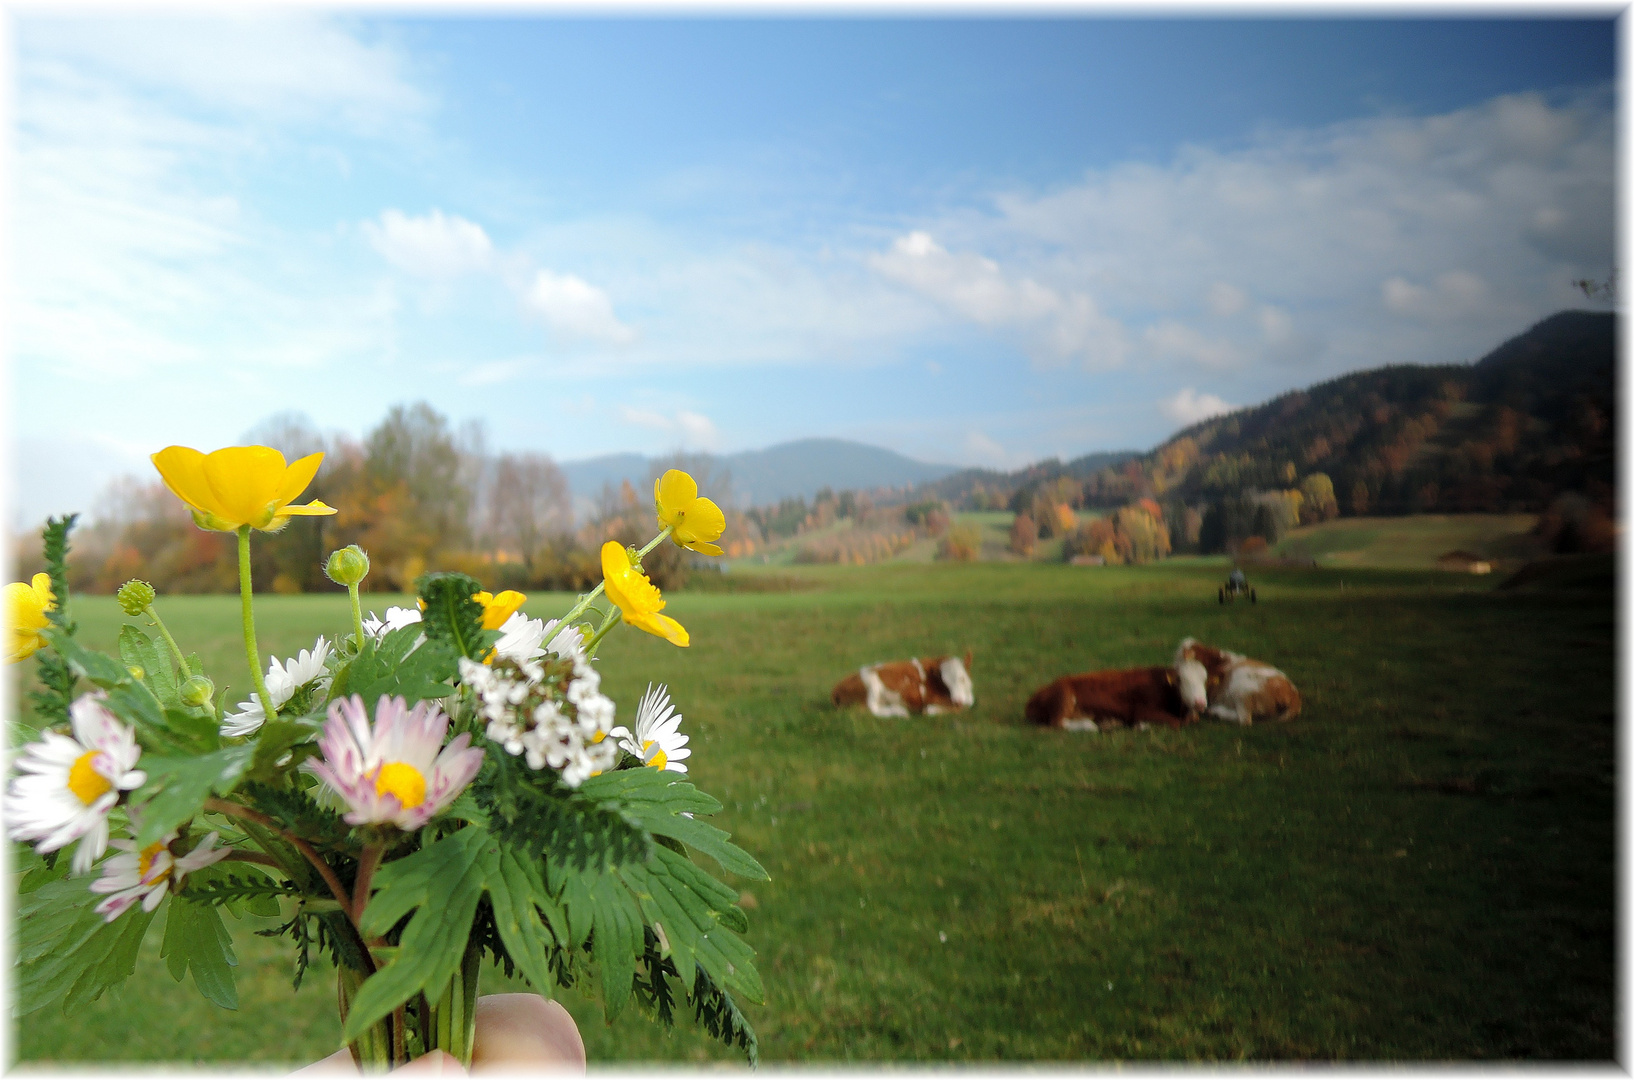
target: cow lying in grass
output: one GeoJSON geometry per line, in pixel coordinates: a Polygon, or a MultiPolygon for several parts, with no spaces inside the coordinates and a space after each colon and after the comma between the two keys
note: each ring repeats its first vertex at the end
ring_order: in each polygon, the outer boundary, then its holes
{"type": "Polygon", "coordinates": [[[873,715],[881,717],[940,713],[968,708],[974,703],[973,686],[969,671],[973,656],[968,650],[964,657],[939,657],[923,660],[917,658],[864,666],[838,683],[831,694],[835,706],[865,704],[873,715]]]}
{"type": "Polygon", "coordinates": [[[1190,662],[1200,663],[1206,672],[1207,715],[1248,726],[1256,719],[1291,720],[1300,713],[1301,697],[1289,679],[1279,669],[1236,653],[1204,645],[1191,638],[1181,641],[1175,657],[1176,666],[1190,662]]]}
{"type": "Polygon", "coordinates": [[[1205,672],[1200,663],[1189,661],[1172,666],[1100,671],[1062,677],[1035,692],[1025,706],[1025,715],[1032,723],[1071,730],[1097,731],[1107,727],[1157,724],[1173,728],[1196,721],[1203,705],[1205,672]]]}

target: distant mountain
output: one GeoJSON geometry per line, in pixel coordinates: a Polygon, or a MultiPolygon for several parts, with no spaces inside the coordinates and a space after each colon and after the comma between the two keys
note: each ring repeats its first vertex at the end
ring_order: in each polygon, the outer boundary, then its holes
{"type": "MultiPolygon", "coordinates": [[[[810,438],[776,445],[765,449],[724,455],[697,455],[713,469],[729,471],[734,502],[739,506],[765,506],[790,497],[812,498],[821,489],[868,491],[905,488],[941,478],[955,471],[955,467],[921,462],[888,450],[842,439],[810,438]]],[[[632,454],[617,454],[560,463],[580,511],[590,508],[608,483],[617,489],[626,478],[639,492],[650,487],[653,467],[664,459],[632,454]]]]}
{"type": "Polygon", "coordinates": [[[1016,490],[1052,482],[1061,477],[1083,480],[1105,469],[1117,469],[1142,454],[1136,450],[1090,453],[1063,463],[1059,459],[1051,458],[1010,471],[971,468],[960,470],[942,478],[920,485],[913,497],[938,497],[958,507],[972,509],[996,508],[1006,504],[1010,494],[1016,490]]]}
{"type": "MultiPolygon", "coordinates": [[[[1568,310],[1547,318],[1471,365],[1396,365],[1355,373],[1193,425],[1140,459],[1146,485],[1192,504],[1247,490],[1288,487],[1290,474],[1327,473],[1344,513],[1540,511],[1563,491],[1583,492],[1594,500],[1608,499],[1615,483],[1616,345],[1613,315],[1568,310]]],[[[1102,476],[1113,488],[1121,478],[1102,476]]]]}

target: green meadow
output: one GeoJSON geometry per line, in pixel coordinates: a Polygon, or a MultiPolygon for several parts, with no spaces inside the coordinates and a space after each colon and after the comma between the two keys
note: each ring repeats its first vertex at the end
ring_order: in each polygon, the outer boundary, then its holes
{"type": "MultiPolygon", "coordinates": [[[[674,594],[668,610],[692,632],[690,649],[622,630],[603,647],[604,686],[628,716],[648,681],[668,683],[692,738],[691,776],[726,805],[716,820],[771,871],[770,882],[739,882],[768,995],[747,1009],[768,1063],[1611,1059],[1615,1018],[1615,603],[1608,588],[1496,590],[1491,579],[1397,568],[1253,571],[1258,605],[1216,603],[1224,562],[1175,559],[1155,567],[1093,567],[1016,563],[733,568],[713,591],[674,594]],[[1079,734],[1024,725],[1021,707],[1033,689],[1065,672],[1166,663],[1186,635],[1276,663],[1299,685],[1305,713],[1292,723],[1079,734]],[[974,651],[975,708],[952,716],[886,720],[829,705],[832,683],[863,662],[974,651]]],[[[14,1044],[20,1061],[312,1061],[338,1047],[333,973],[316,967],[291,995],[292,950],[248,919],[236,929],[241,1011],[223,1012],[168,976],[152,932],[142,966],[122,990],[74,1013],[36,1012],[18,1024],[14,1044]]],[[[592,1063],[742,1061],[681,1022],[671,1034],[632,1011],[608,1027],[597,1002],[572,989],[559,992],[583,1029],[592,1063]]],[[[171,628],[241,700],[247,688],[235,597],[176,597],[160,601],[171,628]]],[[[344,595],[258,598],[262,650],[285,656],[346,625],[344,595]]],[[[109,649],[122,619],[111,597],[75,599],[84,639],[109,649]]],[[[533,595],[525,610],[542,617],[564,610],[570,596],[533,595]]]]}

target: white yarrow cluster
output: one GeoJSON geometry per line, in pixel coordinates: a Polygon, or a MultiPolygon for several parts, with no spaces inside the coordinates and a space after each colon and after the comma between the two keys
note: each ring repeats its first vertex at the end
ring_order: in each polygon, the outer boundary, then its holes
{"type": "Polygon", "coordinates": [[[565,692],[559,695],[559,684],[547,683],[545,666],[534,660],[518,660],[500,655],[491,666],[462,658],[459,665],[461,681],[476,695],[479,715],[486,721],[485,735],[512,755],[524,755],[530,769],[557,769],[568,786],[576,788],[587,778],[614,767],[618,761],[620,739],[629,733],[613,724],[616,705],[600,691],[600,674],[580,655],[569,657],[572,666],[565,692]]]}

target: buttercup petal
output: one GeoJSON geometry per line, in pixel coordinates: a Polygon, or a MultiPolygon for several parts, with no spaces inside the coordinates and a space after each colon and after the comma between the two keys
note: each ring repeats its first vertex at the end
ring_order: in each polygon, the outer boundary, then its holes
{"type": "Polygon", "coordinates": [[[686,508],[673,534],[678,544],[691,548],[696,541],[706,543],[717,539],[724,531],[726,522],[723,511],[711,500],[704,498],[697,498],[686,508]]]}
{"type": "Polygon", "coordinates": [[[265,525],[275,509],[286,466],[282,454],[268,446],[225,447],[206,456],[204,464],[204,473],[216,505],[204,507],[228,523],[265,525]]]}
{"type": "Polygon", "coordinates": [[[205,472],[205,455],[199,451],[188,447],[173,445],[151,455],[150,459],[168,488],[185,503],[198,510],[209,511],[215,502],[205,472]]]}
{"type": "Polygon", "coordinates": [[[672,469],[665,472],[655,483],[655,501],[657,516],[661,525],[675,525],[679,515],[690,509],[690,505],[697,497],[697,486],[695,480],[688,474],[680,470],[672,469]]]}
{"type": "Polygon", "coordinates": [[[324,452],[316,452],[300,459],[287,466],[276,496],[280,505],[288,504],[301,494],[314,478],[324,458],[324,452]]]}
{"type": "Polygon", "coordinates": [[[338,513],[337,509],[329,506],[320,500],[315,500],[309,504],[297,505],[287,505],[278,509],[275,516],[279,517],[298,516],[324,516],[338,513]]]}

